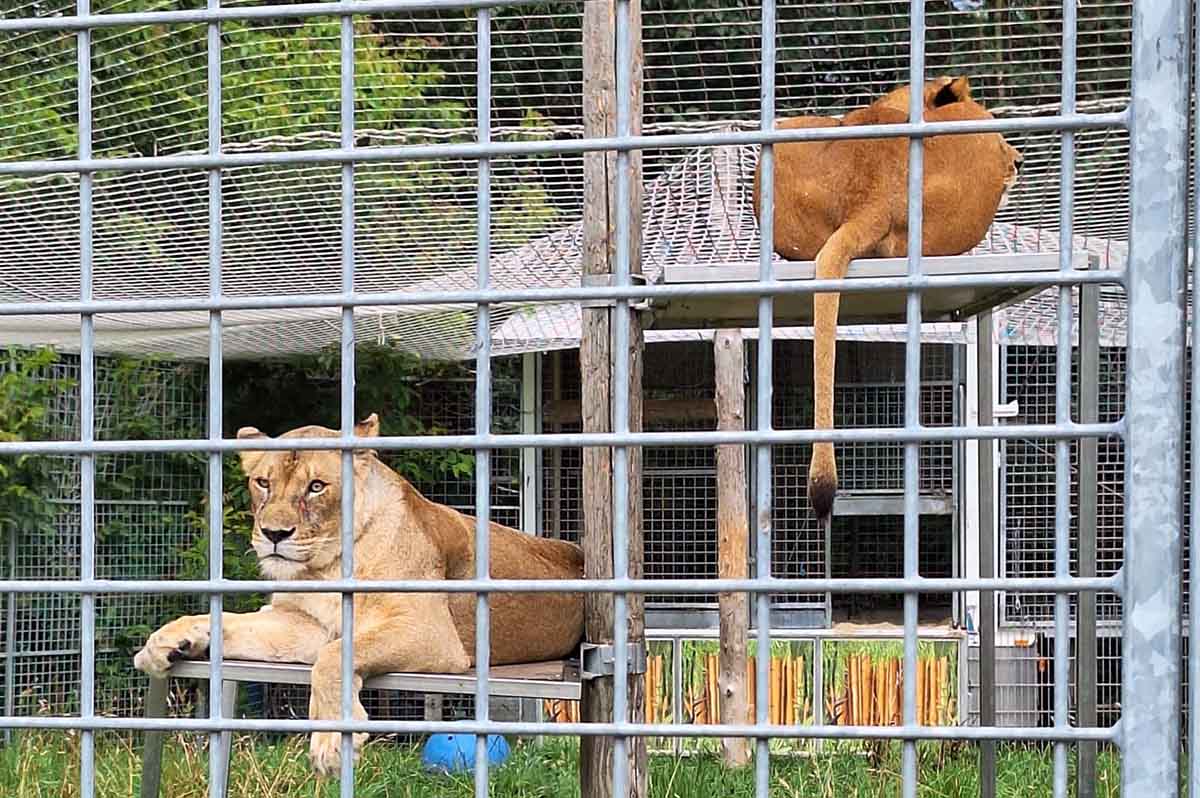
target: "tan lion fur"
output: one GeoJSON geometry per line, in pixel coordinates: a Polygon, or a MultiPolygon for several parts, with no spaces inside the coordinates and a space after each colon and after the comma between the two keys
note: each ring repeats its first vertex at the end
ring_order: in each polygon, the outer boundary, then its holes
{"type": "MultiPolygon", "coordinates": [[[[248,479],[254,520],[252,543],[265,577],[286,580],[326,580],[340,578],[341,454],[336,451],[243,451],[242,464],[248,479]],[[295,530],[275,544],[263,530],[295,530]]],[[[361,579],[473,579],[475,519],[426,498],[369,450],[355,453],[354,577],[361,579]]],[[[354,596],[354,672],[356,696],[364,677],[385,672],[463,672],[474,664],[475,595],[470,593],[389,594],[359,593],[354,596]]],[[[224,656],[229,659],[313,663],[310,718],[340,718],[340,670],[341,596],[335,593],[278,593],[258,613],[223,613],[224,656]]],[[[583,635],[583,603],[581,594],[500,593],[491,595],[491,663],[501,664],[559,659],[574,653],[583,635]]],[[[583,551],[572,543],[535,537],[492,523],[490,539],[490,574],[499,579],[582,579],[583,551]]],[[[136,668],[161,678],[175,659],[205,657],[209,643],[209,615],[179,617],[153,633],[134,659],[136,668]]],[[[340,734],[315,733],[310,746],[314,767],[321,773],[336,772],[340,762],[340,734]]],[[[288,432],[281,437],[336,437],[338,432],[315,425],[288,432]]],[[[379,420],[374,414],[354,429],[361,438],[378,436],[379,420]]],[[[252,427],[239,430],[241,440],[267,437],[252,427]]],[[[367,717],[356,697],[356,717],[367,717]]],[[[355,735],[356,749],[367,735],[355,735]]]]}
{"type": "MultiPolygon", "coordinates": [[[[817,279],[843,278],[852,259],[863,257],[901,257],[907,254],[908,138],[867,139],[775,144],[774,250],[789,260],[815,260],[817,279]]],[[[983,239],[1008,189],[1015,183],[1022,156],[997,133],[934,136],[924,140],[923,255],[958,255],[970,250],[983,239]]],[[[839,293],[814,294],[814,365],[815,429],[832,429],[835,356],[839,293]]],[[[972,98],[968,78],[939,78],[926,84],[924,92],[925,120],[932,122],[992,119],[992,115],[972,98]]],[[[779,120],[778,128],[804,128],[907,123],[910,88],[903,86],[840,119],[828,117],[802,117],[779,120]]],[[[808,492],[815,513],[822,519],[830,513],[837,488],[837,470],[832,443],[816,443],[810,465],[808,492]]],[[[754,211],[758,217],[759,171],[754,180],[754,211]]]]}

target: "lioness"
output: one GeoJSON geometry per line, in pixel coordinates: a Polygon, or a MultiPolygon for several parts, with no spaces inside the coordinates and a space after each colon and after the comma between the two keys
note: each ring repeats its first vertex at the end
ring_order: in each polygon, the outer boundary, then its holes
{"type": "MultiPolygon", "coordinates": [[[[817,279],[843,278],[852,259],[863,257],[899,257],[907,255],[907,220],[908,138],[872,139],[784,143],[775,146],[774,251],[788,260],[815,260],[817,279]]],[[[980,243],[1018,174],[1022,156],[997,133],[935,136],[924,140],[923,253],[927,255],[958,255],[980,243]]],[[[833,392],[839,293],[814,294],[814,363],[815,429],[833,428],[833,392]]],[[[972,98],[967,77],[940,78],[924,86],[924,119],[931,122],[991,119],[992,115],[972,98]]],[[[842,118],[802,117],[779,120],[780,129],[907,123],[910,92],[907,84],[842,118]]],[[[825,442],[815,444],[809,472],[808,495],[817,517],[823,519],[830,513],[838,484],[833,444],[825,442]]],[[[760,165],[754,179],[754,210],[759,217],[760,165]]]]}
{"type": "MultiPolygon", "coordinates": [[[[248,479],[254,520],[252,543],[262,571],[268,578],[284,580],[328,580],[341,576],[340,530],[341,456],[337,451],[242,451],[241,462],[248,479]]],[[[474,519],[427,499],[369,450],[355,452],[354,575],[362,579],[461,579],[474,577],[474,519]]],[[[364,677],[385,672],[463,672],[473,665],[475,640],[475,594],[360,593],[354,596],[354,673],[356,697],[364,677]]],[[[224,656],[231,659],[313,663],[310,719],[340,718],[340,594],[278,593],[258,613],[223,613],[224,656]]],[[[583,603],[581,594],[498,594],[491,594],[491,662],[498,664],[561,659],[575,651],[583,635],[583,603]]],[[[492,523],[490,539],[490,574],[499,579],[583,578],[583,551],[572,543],[538,538],[492,523]]],[[[137,669],[161,678],[176,659],[204,657],[210,642],[209,615],[182,616],[154,632],[133,660],[137,669]]],[[[310,749],[313,766],[320,774],[336,771],[340,763],[340,733],[313,733],[310,749]]],[[[309,425],[281,437],[337,437],[337,431],[309,425]]],[[[354,428],[356,436],[377,437],[380,420],[373,414],[354,428]]],[[[238,432],[239,439],[265,438],[259,430],[245,427],[238,432]]],[[[367,717],[356,698],[355,718],[367,717]]],[[[355,736],[355,750],[363,743],[366,734],[355,736]]]]}

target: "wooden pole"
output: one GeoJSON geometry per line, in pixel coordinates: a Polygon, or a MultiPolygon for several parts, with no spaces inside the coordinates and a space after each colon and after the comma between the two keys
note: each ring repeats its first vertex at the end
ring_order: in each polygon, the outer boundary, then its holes
{"type": "MultiPolygon", "coordinates": [[[[641,153],[629,153],[630,203],[619,208],[616,201],[617,157],[614,152],[592,152],[584,154],[583,275],[613,274],[616,264],[616,220],[619,214],[630,214],[630,272],[640,273],[642,184],[641,153]]],[[[612,369],[616,358],[629,358],[629,430],[642,430],[643,335],[637,312],[631,314],[628,352],[615,352],[612,346],[612,307],[582,308],[581,363],[583,432],[612,431],[612,369]]],[[[592,138],[616,136],[616,29],[614,0],[598,0],[584,4],[583,37],[583,112],[585,136],[592,138]]],[[[613,577],[612,503],[613,490],[611,448],[588,447],[583,450],[581,543],[584,551],[586,579],[613,577]]],[[[647,786],[647,751],[645,738],[635,737],[627,740],[628,794],[614,797],[612,779],[614,741],[611,737],[585,736],[581,739],[580,772],[581,798],[645,798],[647,786]]],[[[628,576],[635,580],[643,577],[642,486],[640,448],[630,447],[628,462],[628,576]]],[[[614,606],[611,594],[585,595],[585,638],[593,644],[612,644],[614,631],[614,606]]],[[[612,722],[614,679],[603,677],[584,681],[581,692],[581,717],[584,722],[612,722]]],[[[640,134],[642,110],[642,61],[640,1],[630,3],[632,65],[631,134],[640,134]]],[[[635,647],[644,644],[644,598],[637,593],[627,596],[629,642],[635,647]]],[[[630,722],[643,722],[645,715],[645,680],[630,675],[627,696],[630,722]]]]}
{"type": "MultiPolygon", "coordinates": [[[[740,445],[717,446],[718,540],[718,576],[723,579],[746,579],[748,574],[749,519],[745,449],[740,445]]],[[[719,598],[720,653],[720,719],[722,723],[740,725],[752,722],[748,710],[746,637],[749,620],[747,595],[743,593],[720,593],[719,598]]],[[[744,346],[740,330],[718,330],[713,337],[718,430],[743,430],[745,426],[744,346]]],[[[745,738],[727,738],[722,740],[722,759],[728,767],[742,767],[750,762],[750,746],[745,738]]]]}

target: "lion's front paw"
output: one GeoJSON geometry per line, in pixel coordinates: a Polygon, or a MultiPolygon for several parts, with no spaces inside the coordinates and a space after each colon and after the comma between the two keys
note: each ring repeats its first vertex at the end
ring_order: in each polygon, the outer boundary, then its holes
{"type": "MultiPolygon", "coordinates": [[[[313,767],[316,773],[322,776],[334,775],[340,771],[342,734],[338,732],[316,732],[312,735],[310,747],[310,756],[313,767]]],[[[353,756],[356,761],[360,751],[368,736],[366,733],[354,733],[353,738],[353,756]]]]}
{"type": "Polygon", "coordinates": [[[163,678],[174,662],[180,659],[199,657],[207,651],[210,643],[210,630],[207,618],[184,617],[170,623],[151,634],[144,646],[134,657],[134,665],[137,669],[154,677],[163,678]]]}

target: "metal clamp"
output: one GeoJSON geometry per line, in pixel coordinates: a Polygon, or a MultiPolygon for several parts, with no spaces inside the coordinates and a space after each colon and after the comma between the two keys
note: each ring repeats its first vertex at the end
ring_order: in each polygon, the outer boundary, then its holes
{"type": "MultiPolygon", "coordinates": [[[[612,677],[615,672],[615,649],[613,644],[594,644],[583,642],[580,651],[580,678],[585,681],[603,677],[612,677]]],[[[638,643],[630,642],[627,648],[627,672],[632,675],[638,675],[646,673],[647,653],[646,643],[643,641],[638,643]]]]}
{"type": "MultiPolygon", "coordinates": [[[[592,274],[585,273],[581,275],[581,287],[613,287],[615,283],[615,275],[610,273],[592,274]]],[[[581,308],[593,308],[614,307],[616,303],[615,299],[609,298],[594,298],[592,299],[581,299],[580,304],[581,308]]],[[[630,273],[631,283],[646,285],[648,280],[644,273],[630,273]]],[[[649,303],[645,300],[630,302],[630,309],[640,311],[649,309],[649,303]]]]}

